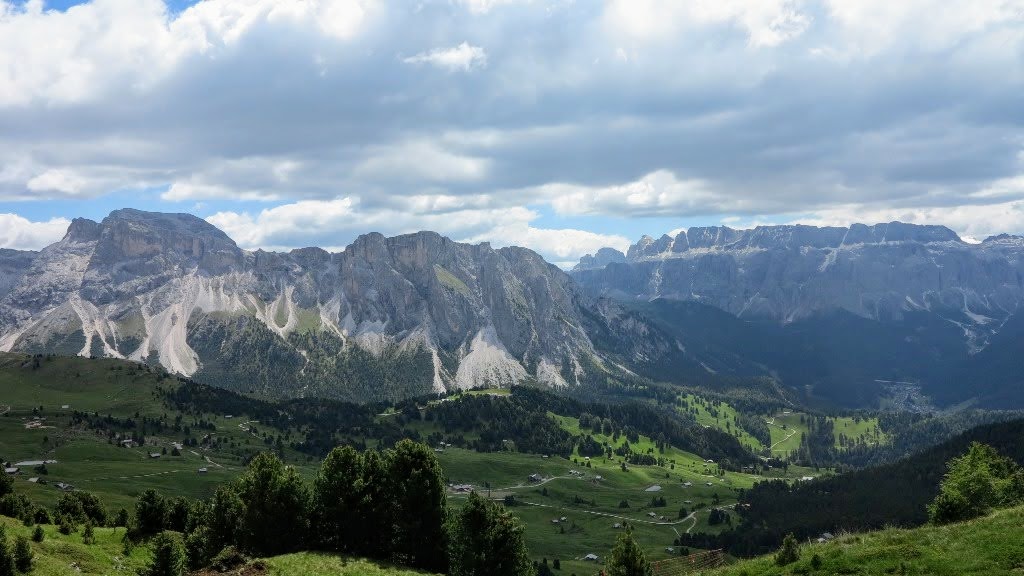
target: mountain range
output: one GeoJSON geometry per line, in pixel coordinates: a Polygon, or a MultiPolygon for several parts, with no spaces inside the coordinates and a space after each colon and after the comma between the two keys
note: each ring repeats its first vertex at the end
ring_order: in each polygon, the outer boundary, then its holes
{"type": "Polygon", "coordinates": [[[857,223],[849,227],[765,226],[742,230],[720,227],[693,228],[655,239],[646,235],[624,253],[607,247],[580,260],[571,275],[588,295],[632,302],[671,330],[679,341],[688,343],[709,371],[772,375],[795,387],[810,389],[848,405],[872,404],[888,391],[905,396],[909,386],[923,387],[925,395],[944,404],[970,400],[996,405],[1024,402],[1024,379],[1013,361],[1024,348],[1018,336],[1024,323],[1024,238],[1004,234],[976,243],[965,242],[949,228],[892,222],[870,226],[857,223]]]}
{"type": "Polygon", "coordinates": [[[567,273],[528,249],[458,243],[428,231],[392,237],[366,233],[339,253],[309,247],[284,253],[244,250],[219,229],[198,217],[123,209],[98,222],[76,218],[62,240],[37,252],[0,250],[0,351],[110,356],[163,365],[167,370],[234,390],[271,397],[325,396],[358,401],[386,400],[473,387],[534,383],[555,388],[605,385],[610,380],[662,381],[679,384],[775,382],[802,400],[855,407],[876,406],[885,401],[914,402],[922,409],[959,402],[1024,404],[1016,359],[1024,326],[1018,313],[1024,300],[1024,239],[1004,235],[971,245],[946,228],[896,223],[845,228],[778,226],[739,230],[723,227],[695,228],[656,240],[645,236],[626,253],[604,248],[567,273]]]}
{"type": "Polygon", "coordinates": [[[5,252],[0,255],[5,281],[0,287],[0,349],[118,357],[161,364],[169,370],[237,389],[278,396],[320,394],[363,400],[397,397],[485,385],[506,385],[531,380],[555,387],[575,384],[594,351],[579,314],[585,303],[571,278],[530,250],[455,243],[430,231],[389,238],[376,233],[361,236],[339,254],[311,247],[284,253],[242,250],[220,230],[193,215],[117,210],[99,223],[76,218],[62,240],[37,253],[5,252]]]}

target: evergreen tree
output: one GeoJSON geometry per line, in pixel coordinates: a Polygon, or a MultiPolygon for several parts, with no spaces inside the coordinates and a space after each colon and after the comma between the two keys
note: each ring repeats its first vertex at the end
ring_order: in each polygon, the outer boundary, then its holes
{"type": "Polygon", "coordinates": [[[186,536],[185,541],[186,565],[193,570],[197,570],[209,564],[210,561],[223,546],[217,547],[216,543],[218,539],[213,537],[211,529],[205,525],[199,525],[186,536]]]}
{"type": "Polygon", "coordinates": [[[105,525],[107,520],[107,511],[101,500],[95,495],[89,492],[76,490],[72,492],[64,493],[58,501],[56,508],[57,514],[67,517],[70,522],[74,524],[92,521],[94,525],[105,525]]]}
{"type": "Polygon", "coordinates": [[[0,497],[5,496],[8,494],[13,493],[14,489],[14,477],[5,473],[0,476],[0,497]]]}
{"type": "Polygon", "coordinates": [[[5,527],[0,523],[0,576],[14,576],[15,572],[15,566],[14,555],[7,537],[5,527]]]}
{"type": "Polygon", "coordinates": [[[236,541],[239,523],[242,516],[243,504],[234,488],[229,485],[222,485],[215,492],[210,504],[207,524],[209,528],[209,544],[214,554],[224,547],[236,541]]]}
{"type": "Polygon", "coordinates": [[[181,535],[174,532],[165,531],[158,534],[152,541],[153,556],[144,576],[184,576],[186,569],[186,557],[181,535]]]}
{"type": "Polygon", "coordinates": [[[492,503],[473,491],[465,504],[452,521],[451,538],[451,560],[450,575],[455,576],[474,576],[478,574],[501,576],[525,576],[533,573],[524,541],[522,525],[500,505],[492,503]]]}
{"type": "Polygon", "coordinates": [[[32,540],[35,542],[40,543],[44,541],[45,537],[45,533],[41,525],[36,525],[36,526],[32,534],[32,540]]]}
{"type": "Polygon", "coordinates": [[[112,527],[127,527],[130,521],[130,516],[128,511],[124,508],[120,508],[113,518],[112,523],[112,527]]]}
{"type": "Polygon", "coordinates": [[[179,532],[184,532],[188,523],[190,505],[189,500],[183,497],[178,497],[167,502],[167,506],[165,524],[165,529],[179,532]]]}
{"type": "Polygon", "coordinates": [[[91,521],[87,521],[84,528],[82,537],[83,543],[87,545],[91,545],[95,543],[95,539],[94,528],[91,521]]]}
{"type": "Polygon", "coordinates": [[[26,573],[32,571],[33,558],[33,554],[31,546],[28,539],[23,536],[18,536],[14,548],[14,558],[15,566],[19,572],[26,573]]]}
{"type": "Polygon", "coordinates": [[[387,558],[391,553],[391,543],[394,539],[395,527],[393,519],[397,510],[391,502],[389,468],[390,452],[369,451],[362,454],[362,466],[360,484],[361,500],[358,507],[359,513],[359,521],[364,528],[355,538],[355,549],[358,553],[375,558],[387,558]]]}
{"type": "Polygon", "coordinates": [[[308,531],[308,519],[309,497],[307,489],[298,473],[291,467],[286,467],[277,456],[271,453],[262,453],[252,460],[245,474],[240,477],[237,483],[237,493],[242,505],[236,536],[237,544],[246,551],[261,556],[270,556],[294,551],[305,541],[308,531]]]}
{"type": "Polygon", "coordinates": [[[350,551],[355,548],[358,532],[366,529],[362,522],[365,518],[362,507],[365,487],[362,476],[363,458],[352,446],[334,448],[323,462],[314,483],[313,493],[316,537],[318,544],[328,550],[337,551],[350,551]]]}
{"type": "Polygon", "coordinates": [[[794,535],[791,533],[786,536],[783,541],[782,546],[775,557],[776,565],[783,566],[796,562],[800,557],[799,545],[794,535]]]}
{"type": "Polygon", "coordinates": [[[135,529],[139,535],[145,537],[154,535],[164,530],[167,506],[165,499],[152,489],[146,489],[136,502],[135,515],[135,529]]]}
{"type": "Polygon", "coordinates": [[[632,536],[631,531],[627,531],[619,536],[616,545],[611,552],[607,565],[607,576],[653,576],[652,568],[644,553],[632,536]]]}
{"type": "Polygon", "coordinates": [[[390,497],[395,509],[392,549],[396,561],[411,566],[438,572],[445,572],[447,568],[447,553],[446,522],[447,512],[445,488],[441,468],[432,450],[426,446],[406,439],[397,443],[389,458],[390,497]]]}

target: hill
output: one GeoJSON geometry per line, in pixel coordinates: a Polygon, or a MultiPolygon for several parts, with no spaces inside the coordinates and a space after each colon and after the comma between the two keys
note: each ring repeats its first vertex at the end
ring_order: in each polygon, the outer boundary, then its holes
{"type": "Polygon", "coordinates": [[[742,495],[739,506],[744,522],[738,529],[719,538],[696,537],[689,543],[711,548],[723,547],[738,555],[763,554],[777,547],[787,533],[792,533],[802,539],[815,537],[824,532],[859,531],[894,526],[909,527],[918,526],[928,521],[925,506],[935,498],[948,460],[965,452],[972,442],[980,442],[994,447],[997,451],[1019,463],[1024,463],[1024,419],[975,427],[952,439],[897,462],[798,483],[762,482],[742,495]]]}
{"type": "Polygon", "coordinates": [[[740,562],[726,568],[700,573],[709,576],[766,576],[828,574],[860,574],[864,575],[913,574],[943,576],[984,575],[988,576],[1015,575],[1024,571],[1024,540],[1019,535],[1024,522],[1024,507],[998,511],[989,516],[964,523],[938,527],[930,526],[913,529],[891,529],[861,534],[844,534],[829,542],[802,546],[800,561],[782,568],[775,564],[773,555],[740,562]],[[812,561],[817,556],[821,563],[812,561]]]}

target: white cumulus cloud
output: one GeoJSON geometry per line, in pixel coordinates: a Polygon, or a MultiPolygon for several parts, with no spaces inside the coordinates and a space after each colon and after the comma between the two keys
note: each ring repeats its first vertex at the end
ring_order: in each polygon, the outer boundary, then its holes
{"type": "Polygon", "coordinates": [[[33,222],[17,214],[5,213],[0,215],[0,248],[6,248],[24,250],[38,250],[61,239],[66,232],[70,224],[70,220],[63,218],[55,218],[45,221],[33,222]]]}
{"type": "Polygon", "coordinates": [[[413,56],[404,58],[403,62],[416,65],[427,64],[452,72],[457,71],[468,71],[478,68],[487,67],[487,56],[485,50],[478,46],[473,46],[465,42],[463,42],[457,46],[449,48],[441,48],[419,53],[413,56]]]}

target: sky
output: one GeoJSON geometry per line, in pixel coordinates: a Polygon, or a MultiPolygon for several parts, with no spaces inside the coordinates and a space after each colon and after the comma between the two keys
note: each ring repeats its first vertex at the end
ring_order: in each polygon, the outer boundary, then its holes
{"type": "Polygon", "coordinates": [[[196,214],[221,228],[245,248],[343,247],[360,234],[434,230],[461,241],[527,246],[563,267],[605,245],[624,250],[636,238],[694,226],[784,224],[842,225],[891,221],[942,224],[971,239],[1024,230],[1024,0],[87,0],[0,0],[0,248],[37,249],[61,239],[72,217],[99,219],[119,207],[196,214]]]}

